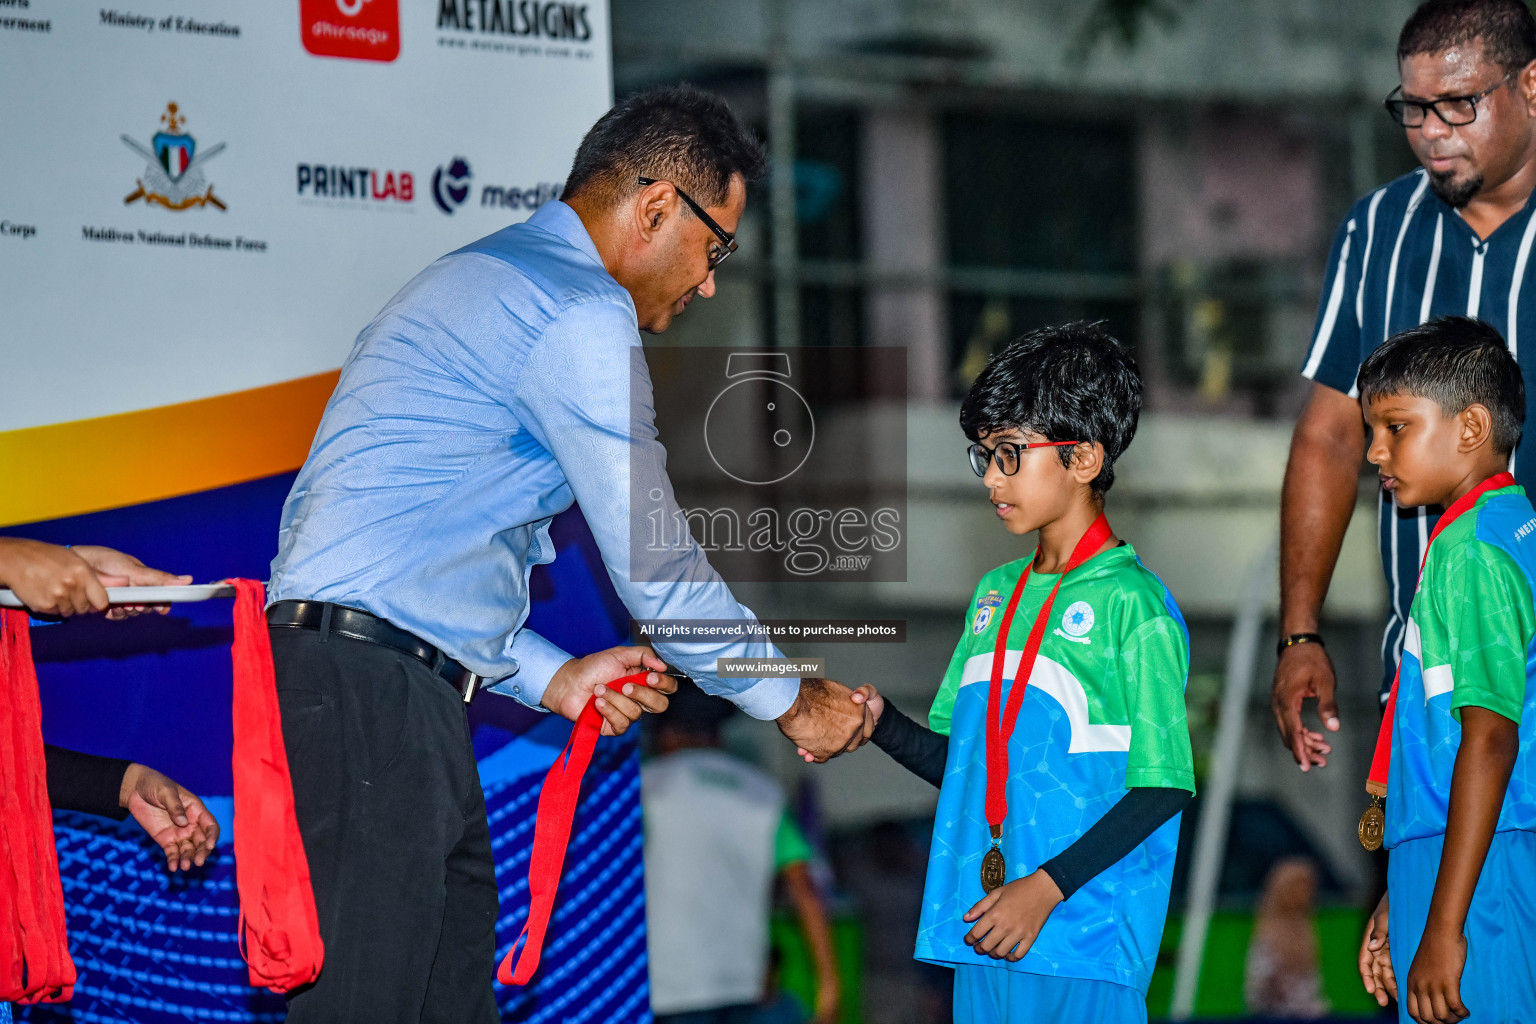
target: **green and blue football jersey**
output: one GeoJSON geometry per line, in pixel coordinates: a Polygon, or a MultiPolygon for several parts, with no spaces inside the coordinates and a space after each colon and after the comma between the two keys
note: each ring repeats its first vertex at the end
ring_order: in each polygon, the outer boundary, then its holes
{"type": "Polygon", "coordinates": [[[1521,486],[1488,491],[1474,506],[1444,529],[1431,545],[1405,629],[1388,779],[1385,845],[1445,834],[1451,782],[1461,736],[1459,709],[1468,706],[1484,707],[1519,723],[1519,751],[1495,831],[1536,830],[1536,767],[1530,755],[1536,730],[1536,613],[1533,603],[1533,582],[1536,578],[1536,513],[1521,486]]]}
{"type": "MultiPolygon", "coordinates": [[[[1062,581],[1009,746],[1008,811],[1002,842],[1009,882],[1025,876],[1072,844],[1132,787],[1195,788],[1184,701],[1189,641],[1181,614],[1162,582],[1142,565],[1128,544],[1089,560],[1062,581]]],[[[985,811],[985,727],[992,660],[1004,609],[1028,558],[988,572],[977,587],[967,624],[930,713],[930,726],[951,738],[938,805],[915,956],[939,964],[977,964],[1035,974],[1108,981],[1146,991],[1161,941],[1180,825],[1177,815],[1119,862],[1087,883],[1053,911],[1029,952],[1016,963],[976,955],[962,940],[972,926],[961,918],[983,895],[979,865],[991,842],[985,811]]],[[[1005,703],[1030,630],[1058,576],[1034,573],[1026,584],[1007,638],[1003,694],[1005,703]]]]}

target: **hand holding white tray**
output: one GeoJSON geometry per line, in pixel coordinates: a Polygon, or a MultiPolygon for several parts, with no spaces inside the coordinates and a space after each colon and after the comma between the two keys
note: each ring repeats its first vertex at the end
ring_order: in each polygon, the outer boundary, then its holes
{"type": "MultiPolygon", "coordinates": [[[[199,585],[165,586],[111,587],[106,590],[112,605],[139,605],[162,604],[202,601],[219,598],[234,598],[235,588],[230,584],[217,583],[199,585]]],[[[11,608],[25,607],[10,589],[0,588],[0,607],[11,608]]]]}

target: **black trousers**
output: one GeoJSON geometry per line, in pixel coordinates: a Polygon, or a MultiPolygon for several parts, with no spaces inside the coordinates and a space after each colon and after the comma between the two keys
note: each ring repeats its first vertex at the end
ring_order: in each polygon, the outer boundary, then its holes
{"type": "Polygon", "coordinates": [[[411,657],[374,644],[299,628],[272,628],[271,635],[284,738],[293,782],[297,818],[309,865],[326,957],[317,982],[288,996],[288,1020],[294,1024],[417,1024],[491,1024],[499,1019],[491,986],[495,967],[494,930],[498,904],[486,811],[463,702],[449,684],[411,657]]]}

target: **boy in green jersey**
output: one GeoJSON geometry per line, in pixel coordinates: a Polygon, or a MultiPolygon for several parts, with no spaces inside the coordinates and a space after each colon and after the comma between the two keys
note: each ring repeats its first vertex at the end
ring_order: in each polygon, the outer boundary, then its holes
{"type": "Polygon", "coordinates": [[[1507,470],[1522,433],[1527,404],[1520,368],[1496,330],[1483,321],[1445,316],[1394,336],[1362,363],[1356,386],[1372,439],[1367,454],[1399,509],[1422,509],[1420,522],[1433,528],[1406,627],[1401,658],[1370,777],[1371,787],[1385,786],[1385,844],[1390,850],[1387,892],[1367,929],[1359,954],[1361,978],[1383,1007],[1394,994],[1402,1021],[1536,1021],[1536,898],[1530,882],[1536,851],[1536,621],[1536,510],[1507,470]]]}
{"type": "Polygon", "coordinates": [[[1039,531],[1034,553],[986,573],[977,587],[956,649],[923,729],[868,687],[855,694],[879,717],[872,739],[905,766],[941,788],[915,956],[955,968],[955,1020],[965,1022],[1146,1021],[1145,996],[1163,930],[1181,813],[1193,795],[1194,779],[1183,697],[1188,663],[1187,629],[1167,589],[1109,529],[1102,512],[1117,460],[1134,437],[1143,389],[1132,358],[1097,325],[1078,323],[1039,330],[1015,341],[990,361],[963,401],[960,424],[972,442],[967,454],[1004,529],[1020,537],[1039,531]]]}

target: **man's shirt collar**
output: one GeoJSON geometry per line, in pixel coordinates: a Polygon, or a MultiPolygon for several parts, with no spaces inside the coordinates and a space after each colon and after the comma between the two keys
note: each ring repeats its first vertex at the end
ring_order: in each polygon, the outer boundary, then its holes
{"type": "Polygon", "coordinates": [[[559,200],[552,200],[545,203],[529,217],[527,223],[558,237],[585,254],[601,266],[603,261],[597,248],[581,219],[571,207],[559,200]]]}

